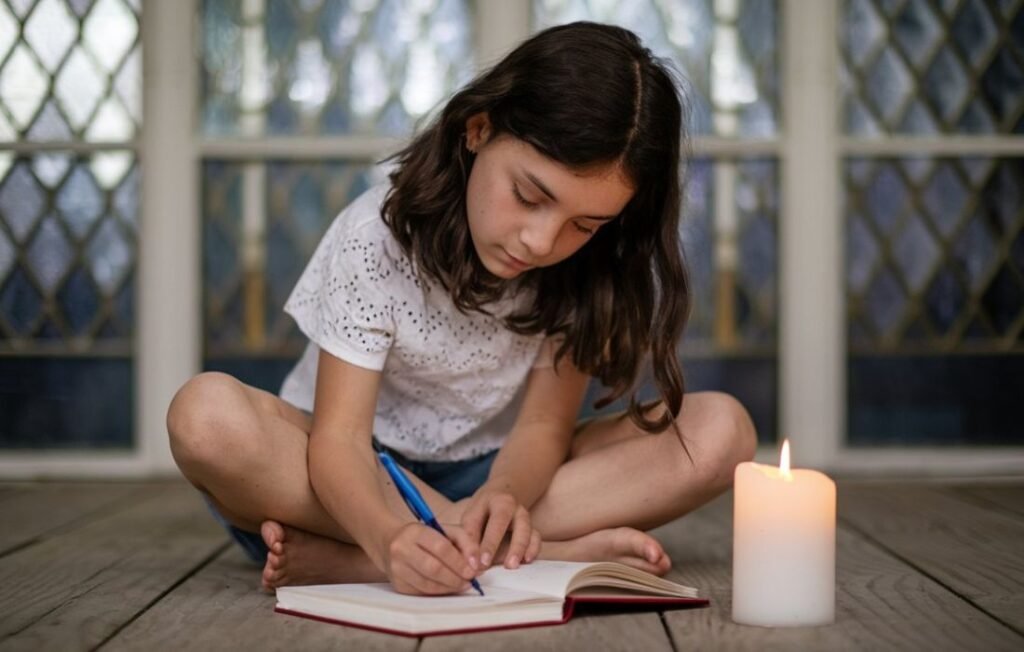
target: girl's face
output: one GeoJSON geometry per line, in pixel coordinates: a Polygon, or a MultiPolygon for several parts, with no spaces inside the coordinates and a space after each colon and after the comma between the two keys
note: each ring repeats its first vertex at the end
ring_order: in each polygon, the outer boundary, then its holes
{"type": "Polygon", "coordinates": [[[583,172],[571,169],[546,157],[529,144],[506,134],[491,138],[491,127],[486,114],[478,114],[467,122],[466,145],[477,153],[469,176],[466,199],[469,230],[476,252],[486,269],[499,278],[511,279],[530,269],[553,265],[576,253],[604,224],[617,217],[635,192],[617,164],[596,167],[583,172]]]}

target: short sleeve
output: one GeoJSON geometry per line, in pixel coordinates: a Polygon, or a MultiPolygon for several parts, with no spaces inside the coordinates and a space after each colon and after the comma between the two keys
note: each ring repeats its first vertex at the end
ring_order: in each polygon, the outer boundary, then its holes
{"type": "Polygon", "coordinates": [[[323,350],[347,362],[372,370],[382,370],[394,338],[395,326],[392,301],[385,285],[392,275],[382,241],[372,237],[372,231],[346,232],[343,213],[332,225],[320,244],[285,304],[285,312],[292,316],[303,333],[323,350]]]}

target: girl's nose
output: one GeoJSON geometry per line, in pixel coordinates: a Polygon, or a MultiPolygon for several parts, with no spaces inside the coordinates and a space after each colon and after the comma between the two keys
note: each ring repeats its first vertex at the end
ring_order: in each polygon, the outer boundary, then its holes
{"type": "Polygon", "coordinates": [[[538,216],[528,222],[520,232],[520,241],[529,252],[534,260],[545,257],[552,252],[561,227],[556,218],[549,216],[538,216]]]}

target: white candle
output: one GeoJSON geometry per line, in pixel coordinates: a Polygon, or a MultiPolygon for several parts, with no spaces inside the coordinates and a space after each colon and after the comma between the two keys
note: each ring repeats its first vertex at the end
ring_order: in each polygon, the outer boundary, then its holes
{"type": "Polygon", "coordinates": [[[741,624],[767,626],[826,625],[834,621],[835,587],[835,483],[825,475],[813,470],[789,468],[788,440],[784,443],[780,467],[744,462],[735,469],[734,504],[733,583],[733,620],[741,624]]]}

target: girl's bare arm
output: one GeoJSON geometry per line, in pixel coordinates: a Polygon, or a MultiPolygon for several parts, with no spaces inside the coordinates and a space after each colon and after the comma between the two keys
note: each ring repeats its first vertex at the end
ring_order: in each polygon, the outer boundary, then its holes
{"type": "Polygon", "coordinates": [[[563,360],[556,372],[555,368],[540,368],[533,370],[528,378],[523,406],[510,434],[496,458],[487,480],[470,499],[456,503],[450,518],[459,519],[474,541],[479,541],[481,560],[486,567],[507,535],[511,536],[505,562],[506,567],[515,568],[522,561],[533,561],[540,548],[540,535],[531,527],[529,509],[546,491],[557,469],[567,458],[576,424],[576,419],[589,378],[577,370],[570,362],[563,360]]]}
{"type": "Polygon", "coordinates": [[[558,468],[567,459],[580,407],[590,378],[575,368],[569,360],[563,359],[558,367],[541,368],[533,370],[528,378],[525,397],[521,410],[509,436],[495,460],[485,487],[510,493],[526,508],[530,508],[545,492],[558,468]]]}
{"type": "MultiPolygon", "coordinates": [[[[410,593],[448,593],[462,589],[475,573],[467,559],[476,555],[476,544],[467,537],[459,542],[462,551],[434,530],[397,515],[388,505],[371,441],[375,409],[381,372],[364,369],[320,351],[313,420],[308,449],[309,477],[313,490],[327,511],[388,576],[399,591],[410,593]]],[[[452,536],[465,535],[460,531],[452,536]]]]}

